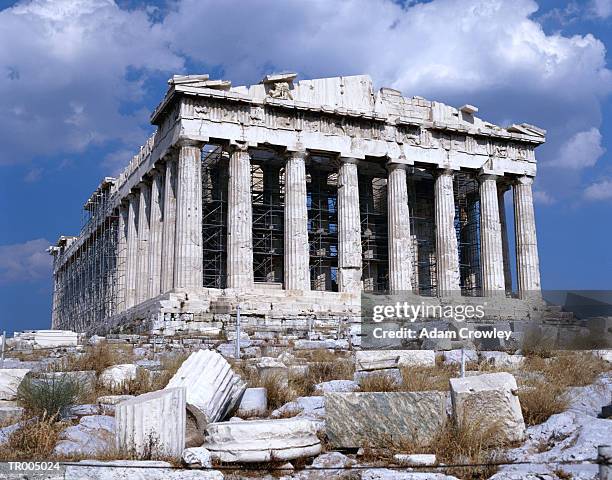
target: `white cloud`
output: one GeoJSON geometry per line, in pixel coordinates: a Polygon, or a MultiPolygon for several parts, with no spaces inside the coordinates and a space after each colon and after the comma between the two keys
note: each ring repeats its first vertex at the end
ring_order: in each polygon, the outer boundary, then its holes
{"type": "Polygon", "coordinates": [[[556,201],[550,194],[545,191],[539,190],[534,190],[533,194],[534,200],[537,203],[543,205],[551,205],[555,203],[556,201]]]}
{"type": "Polygon", "coordinates": [[[51,244],[48,240],[41,238],[19,244],[5,245],[0,245],[0,284],[35,281],[44,278],[50,278],[51,273],[52,257],[46,252],[46,248],[51,244]]]}
{"type": "Polygon", "coordinates": [[[590,185],[585,189],[584,193],[584,197],[588,200],[597,201],[611,199],[612,197],[612,179],[604,179],[590,185]]]}
{"type": "Polygon", "coordinates": [[[144,94],[144,83],[149,73],[160,71],[168,72],[182,69],[184,60],[167,48],[164,33],[151,22],[146,12],[139,10],[121,10],[112,0],[34,0],[0,11],[0,141],[3,145],[0,164],[25,161],[36,155],[83,151],[90,146],[112,140],[137,146],[146,136],[147,118],[141,112],[127,113],[122,108],[125,102],[141,102],[144,94]]]}
{"type": "Polygon", "coordinates": [[[34,167],[28,171],[24,177],[24,181],[27,183],[34,183],[41,179],[42,177],[43,169],[38,167],[34,167]]]}
{"type": "Polygon", "coordinates": [[[602,136],[600,131],[594,127],[588,130],[576,133],[561,146],[559,158],[550,162],[556,166],[561,166],[576,170],[594,166],[599,158],[606,152],[602,145],[602,136]]]}
{"type": "Polygon", "coordinates": [[[591,10],[594,15],[599,18],[606,19],[612,15],[612,0],[591,0],[591,10]]]}

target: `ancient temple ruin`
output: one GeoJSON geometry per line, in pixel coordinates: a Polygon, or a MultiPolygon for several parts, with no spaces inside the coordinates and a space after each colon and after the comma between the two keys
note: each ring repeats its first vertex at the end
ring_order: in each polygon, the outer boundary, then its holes
{"type": "Polygon", "coordinates": [[[228,80],[212,80],[206,75],[172,77],[166,96],[150,117],[157,130],[117,178],[106,177],[83,206],[88,217],[78,237],[62,236],[50,250],[54,257],[53,328],[95,331],[126,324],[145,329],[220,329],[239,305],[244,316],[263,325],[280,325],[311,329],[359,319],[360,291],[412,292],[425,297],[442,298],[453,293],[471,297],[499,295],[520,302],[541,290],[531,184],[536,173],[535,147],[545,142],[545,130],[524,123],[502,128],[476,117],[477,107],[467,104],[458,109],[419,97],[408,98],[392,88],[373,89],[371,78],[365,75],[296,81],[296,74],[268,75],[257,85],[233,87],[228,80]],[[516,292],[512,288],[507,223],[513,221],[515,230],[516,292]],[[513,191],[514,219],[505,217],[504,192],[513,191]]]}

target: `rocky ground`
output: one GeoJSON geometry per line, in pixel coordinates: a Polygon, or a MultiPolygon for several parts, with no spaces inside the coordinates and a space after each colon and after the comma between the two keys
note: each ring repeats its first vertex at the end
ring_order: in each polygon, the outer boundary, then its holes
{"type": "MultiPolygon", "coordinates": [[[[195,336],[153,337],[134,335],[82,338],[75,345],[42,347],[33,340],[12,340],[0,372],[0,461],[55,460],[63,462],[45,478],[164,479],[278,478],[291,479],[417,479],[488,478],[497,479],[597,479],[597,446],[612,443],[612,419],[601,418],[602,408],[612,402],[612,370],[610,351],[512,353],[465,350],[466,376],[460,379],[461,350],[351,351],[344,340],[313,340],[254,338],[242,333],[239,358],[235,358],[235,341],[195,336]]],[[[9,468],[0,466],[0,477],[9,468]]]]}

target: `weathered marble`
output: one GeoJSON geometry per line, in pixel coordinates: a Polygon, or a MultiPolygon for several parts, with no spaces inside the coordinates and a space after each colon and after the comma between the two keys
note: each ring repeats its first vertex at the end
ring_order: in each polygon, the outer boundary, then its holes
{"type": "Polygon", "coordinates": [[[321,444],[317,436],[317,424],[311,420],[300,418],[290,418],[275,420],[250,420],[245,421],[212,423],[208,425],[206,441],[203,447],[210,451],[213,458],[228,463],[244,463],[278,461],[285,461],[318,455],[321,451],[321,444]]]}
{"type": "Polygon", "coordinates": [[[0,369],[0,400],[15,400],[19,386],[25,377],[30,371],[29,369],[0,369]]]}
{"type": "Polygon", "coordinates": [[[355,366],[357,371],[363,371],[414,366],[426,366],[431,367],[435,366],[435,352],[432,350],[364,350],[355,352],[355,366]]]}
{"type": "Polygon", "coordinates": [[[199,428],[203,431],[208,423],[215,422],[223,419],[236,408],[246,388],[246,384],[232,369],[229,363],[219,353],[209,350],[200,350],[192,353],[189,357],[181,366],[169,382],[165,389],[180,387],[185,387],[187,407],[197,420],[199,428]]]}
{"type": "Polygon", "coordinates": [[[383,444],[391,439],[396,440],[404,439],[416,442],[427,442],[442,426],[446,419],[446,393],[433,392],[395,392],[373,393],[360,392],[350,393],[325,393],[325,399],[327,436],[331,445],[335,448],[357,448],[366,444],[383,444]]]}
{"type": "Polygon", "coordinates": [[[116,445],[118,450],[132,453],[140,458],[155,457],[170,457],[179,458],[184,450],[185,442],[186,405],[184,388],[170,388],[144,394],[117,404],[115,413],[116,423],[116,445]]]}
{"type": "Polygon", "coordinates": [[[490,428],[499,429],[499,439],[511,442],[524,440],[525,426],[518,396],[518,390],[515,378],[511,374],[503,372],[471,376],[460,378],[454,378],[450,380],[452,404],[455,421],[460,422],[478,423],[484,429],[490,428]]]}

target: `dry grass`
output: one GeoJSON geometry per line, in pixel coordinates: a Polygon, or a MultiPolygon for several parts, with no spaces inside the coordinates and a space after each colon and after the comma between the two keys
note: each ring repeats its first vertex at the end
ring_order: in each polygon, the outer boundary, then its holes
{"type": "Polygon", "coordinates": [[[294,392],[296,396],[308,396],[313,395],[316,384],[333,380],[344,380],[353,378],[354,366],[350,360],[344,359],[334,359],[336,360],[318,361],[308,364],[308,369],[306,375],[289,375],[289,386],[294,392]]]}
{"type": "Polygon", "coordinates": [[[382,374],[378,375],[374,375],[363,378],[360,382],[360,391],[365,392],[395,392],[403,390],[401,384],[398,384],[394,378],[388,375],[382,374]]]}
{"type": "Polygon", "coordinates": [[[536,425],[544,422],[551,416],[562,412],[568,408],[568,400],[565,388],[545,380],[529,380],[522,385],[518,394],[524,419],[527,425],[536,425]]]}
{"type": "Polygon", "coordinates": [[[440,365],[435,367],[421,367],[417,366],[411,367],[406,367],[401,369],[403,380],[401,391],[448,391],[450,388],[449,380],[459,375],[458,367],[450,365],[440,365]]]}
{"type": "Polygon", "coordinates": [[[4,461],[37,460],[50,459],[52,451],[58,440],[59,435],[63,429],[71,424],[63,422],[58,422],[56,417],[43,416],[42,418],[30,421],[16,431],[9,437],[8,442],[0,447],[0,460],[4,461]]]}
{"type": "Polygon", "coordinates": [[[133,355],[133,349],[131,345],[110,344],[102,342],[98,344],[87,348],[84,354],[72,356],[64,358],[60,364],[53,367],[54,370],[69,371],[80,371],[93,370],[98,375],[105,369],[111,366],[126,363],[130,363],[134,360],[133,355]]]}

